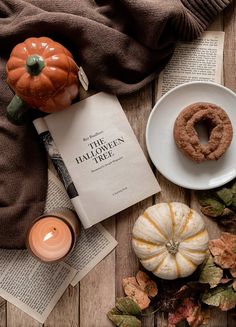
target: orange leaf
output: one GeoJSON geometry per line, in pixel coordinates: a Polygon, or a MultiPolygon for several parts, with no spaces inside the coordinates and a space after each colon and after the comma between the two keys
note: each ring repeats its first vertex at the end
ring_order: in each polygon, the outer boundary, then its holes
{"type": "Polygon", "coordinates": [[[123,284],[123,288],[126,295],[131,298],[138,304],[141,309],[142,310],[146,309],[149,305],[150,304],[150,300],[146,292],[142,290],[137,282],[135,277],[126,277],[128,278],[124,278],[122,282],[123,284]]]}
{"type": "Polygon", "coordinates": [[[141,271],[139,271],[136,276],[137,277],[130,277],[124,278],[122,282],[123,284],[123,288],[126,295],[131,298],[139,305],[142,310],[143,310],[149,307],[150,301],[149,297],[154,297],[158,294],[157,286],[155,282],[151,280],[147,274],[141,271]]]}
{"type": "Polygon", "coordinates": [[[232,286],[235,292],[236,290],[236,281],[234,281],[232,285],[232,286]]]}
{"type": "Polygon", "coordinates": [[[204,310],[199,306],[196,305],[193,309],[192,313],[186,318],[189,325],[189,326],[193,327],[197,327],[201,325],[206,325],[209,323],[210,317],[210,312],[209,308],[204,310]]]}
{"type": "Polygon", "coordinates": [[[214,262],[217,264],[222,268],[230,269],[230,271],[233,277],[236,277],[236,235],[228,233],[222,233],[222,234],[220,239],[211,240],[209,243],[209,248],[211,252],[214,257],[214,262]]]}
{"type": "Polygon", "coordinates": [[[174,313],[169,313],[168,318],[168,327],[174,327],[180,322],[184,320],[192,314],[194,305],[194,302],[188,298],[185,298],[182,303],[174,313]]]}
{"type": "Polygon", "coordinates": [[[210,311],[208,310],[203,310],[200,305],[196,304],[194,301],[189,298],[185,298],[182,303],[174,313],[169,313],[168,320],[168,327],[174,327],[180,322],[186,319],[190,327],[197,327],[201,325],[205,325],[209,322],[210,316],[210,311]]]}
{"type": "Polygon", "coordinates": [[[150,278],[147,274],[142,271],[139,271],[136,276],[137,281],[141,288],[143,290],[147,293],[149,297],[154,297],[157,295],[158,291],[156,283],[152,280],[150,278]]]}

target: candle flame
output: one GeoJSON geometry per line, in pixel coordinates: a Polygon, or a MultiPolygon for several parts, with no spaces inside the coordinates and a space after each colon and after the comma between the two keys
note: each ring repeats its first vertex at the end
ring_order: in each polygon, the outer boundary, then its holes
{"type": "Polygon", "coordinates": [[[53,237],[53,232],[52,231],[48,233],[44,236],[43,241],[46,241],[53,237]]]}

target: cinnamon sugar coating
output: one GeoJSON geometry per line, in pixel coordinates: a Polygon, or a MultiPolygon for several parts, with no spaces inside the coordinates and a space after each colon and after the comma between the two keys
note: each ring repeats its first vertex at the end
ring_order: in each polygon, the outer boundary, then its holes
{"type": "Polygon", "coordinates": [[[174,129],[174,137],[177,147],[188,157],[197,162],[202,162],[208,160],[218,160],[226,151],[230,145],[233,137],[233,128],[229,117],[223,109],[211,103],[199,102],[190,105],[183,109],[178,116],[175,122],[174,129]],[[195,128],[196,124],[201,122],[203,122],[207,125],[209,132],[209,141],[205,144],[201,144],[197,132],[195,128]]]}

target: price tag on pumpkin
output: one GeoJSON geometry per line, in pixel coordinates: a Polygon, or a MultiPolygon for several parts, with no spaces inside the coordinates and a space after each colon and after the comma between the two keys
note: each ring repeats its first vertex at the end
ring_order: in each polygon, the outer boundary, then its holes
{"type": "Polygon", "coordinates": [[[81,66],[79,67],[78,76],[79,80],[86,92],[87,90],[88,92],[89,81],[86,74],[85,73],[82,67],[81,66]]]}

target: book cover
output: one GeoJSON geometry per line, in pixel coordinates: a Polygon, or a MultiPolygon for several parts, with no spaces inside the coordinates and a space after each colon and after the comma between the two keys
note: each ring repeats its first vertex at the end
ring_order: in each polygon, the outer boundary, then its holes
{"type": "MultiPolygon", "coordinates": [[[[61,169],[66,172],[69,182],[70,191],[74,191],[70,195],[73,204],[85,229],[160,191],[159,185],[149,165],[119,102],[115,96],[104,93],[99,93],[74,104],[64,111],[51,114],[39,119],[44,121],[44,137],[50,138],[59,154],[53,157],[63,161],[64,168],[61,169]]],[[[37,123],[34,122],[38,131],[37,123]]]]}

